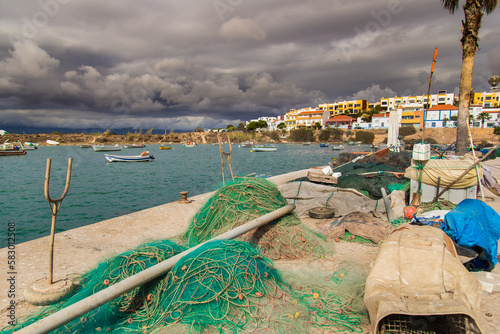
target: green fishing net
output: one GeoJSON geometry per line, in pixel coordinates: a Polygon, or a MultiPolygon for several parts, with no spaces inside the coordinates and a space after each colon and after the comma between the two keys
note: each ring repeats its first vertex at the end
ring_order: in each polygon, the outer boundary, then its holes
{"type": "Polygon", "coordinates": [[[408,190],[410,186],[410,179],[400,176],[401,170],[386,164],[376,163],[352,163],[335,169],[334,172],[341,172],[342,175],[338,178],[337,186],[341,188],[349,188],[356,189],[361,192],[374,199],[378,199],[382,198],[381,188],[385,188],[389,193],[395,190],[408,190]]]}
{"type": "MultiPolygon", "coordinates": [[[[326,276],[296,276],[290,282],[277,271],[271,261],[263,257],[258,250],[244,242],[235,240],[215,240],[204,244],[180,259],[167,274],[118,298],[59,328],[53,333],[161,333],[244,333],[263,332],[288,333],[307,333],[314,327],[338,331],[362,332],[359,325],[366,312],[362,300],[364,275],[356,275],[358,282],[349,281],[348,285],[343,284],[344,279],[349,277],[351,271],[345,270],[326,276]]],[[[68,300],[45,308],[41,314],[30,319],[20,327],[31,323],[72,303],[134,274],[136,269],[148,267],[160,259],[156,252],[172,256],[184,249],[167,240],[119,255],[102,263],[82,277],[82,287],[68,300]],[[156,253],[148,252],[154,248],[156,253]]]]}
{"type": "MultiPolygon", "coordinates": [[[[184,236],[189,246],[193,246],[248,222],[256,218],[285,206],[287,202],[275,185],[265,179],[241,178],[218,190],[194,216],[184,236]]],[[[251,244],[260,250],[264,256],[274,260],[288,260],[309,257],[321,258],[333,252],[332,246],[327,244],[325,237],[307,228],[295,214],[288,214],[256,230],[243,235],[239,238],[251,244]]]]}
{"type": "Polygon", "coordinates": [[[168,240],[151,242],[102,262],[98,266],[81,277],[77,291],[67,299],[45,308],[38,314],[29,318],[15,328],[6,328],[4,332],[9,333],[68,306],[194,246],[199,247],[180,259],[170,271],[57,329],[54,333],[244,333],[264,332],[285,333],[307,333],[316,328],[320,330],[361,332],[360,322],[367,317],[362,300],[363,288],[366,275],[347,270],[330,274],[305,274],[305,268],[287,273],[279,272],[271,261],[297,259],[315,260],[330,254],[331,250],[323,236],[306,228],[295,215],[289,214],[247,234],[236,240],[219,240],[203,243],[212,237],[286,205],[286,201],[273,184],[264,179],[237,179],[235,182],[222,188],[213,195],[194,217],[187,231],[178,243],[168,240]]]}

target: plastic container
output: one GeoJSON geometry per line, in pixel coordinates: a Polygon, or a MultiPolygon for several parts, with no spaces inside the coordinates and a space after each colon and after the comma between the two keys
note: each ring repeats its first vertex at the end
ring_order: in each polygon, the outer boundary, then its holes
{"type": "Polygon", "coordinates": [[[414,144],[412,158],[415,160],[422,161],[429,160],[430,158],[430,144],[426,144],[420,143],[422,144],[414,144]]]}

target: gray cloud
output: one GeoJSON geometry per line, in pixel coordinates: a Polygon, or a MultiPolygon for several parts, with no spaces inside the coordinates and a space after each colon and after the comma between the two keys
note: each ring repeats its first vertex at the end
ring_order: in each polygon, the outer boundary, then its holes
{"type": "MultiPolygon", "coordinates": [[[[434,47],[439,50],[432,90],[444,89],[458,92],[461,62],[460,29],[463,12],[459,11],[453,16],[443,9],[439,1],[383,0],[319,0],[314,2],[299,0],[254,1],[242,0],[193,1],[189,2],[154,0],[144,3],[128,0],[117,3],[95,1],[48,0],[39,2],[19,1],[0,4],[0,124],[8,124],[15,114],[18,124],[75,127],[126,127],[140,125],[162,128],[172,122],[178,130],[198,127],[220,126],[262,116],[282,115],[287,109],[305,107],[346,98],[365,98],[374,103],[383,96],[426,93],[434,47]]],[[[487,79],[500,69],[498,53],[500,15],[484,16],[480,36],[480,51],[476,54],[473,85],[477,89],[488,89],[487,79]]]]}

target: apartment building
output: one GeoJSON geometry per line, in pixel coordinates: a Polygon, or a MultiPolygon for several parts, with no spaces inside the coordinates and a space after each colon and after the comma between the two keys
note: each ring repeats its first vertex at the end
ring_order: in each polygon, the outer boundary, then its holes
{"type": "MultiPolygon", "coordinates": [[[[429,95],[416,95],[414,96],[406,96],[387,98],[382,98],[380,101],[381,111],[389,111],[396,108],[400,105],[404,106],[407,105],[413,105],[415,109],[419,106],[423,109],[427,103],[429,95]]],[[[438,91],[438,94],[430,94],[430,107],[437,105],[441,105],[448,104],[453,105],[455,102],[455,93],[449,93],[445,90],[441,90],[443,91],[438,91]]]]}
{"type": "Polygon", "coordinates": [[[296,128],[297,120],[297,115],[299,111],[295,109],[289,109],[289,111],[285,114],[284,121],[286,126],[286,130],[289,131],[296,128]]]}
{"type": "Polygon", "coordinates": [[[352,115],[367,111],[369,104],[367,100],[351,100],[349,101],[345,100],[340,102],[330,103],[325,103],[318,106],[319,109],[326,110],[330,113],[330,116],[333,116],[341,114],[345,114],[352,115]]]}
{"type": "Polygon", "coordinates": [[[328,111],[317,108],[304,108],[300,109],[296,117],[296,128],[305,127],[312,127],[316,126],[316,123],[319,123],[321,127],[325,126],[330,114],[328,111]]]}
{"type": "Polygon", "coordinates": [[[484,108],[498,108],[499,106],[499,102],[500,92],[495,92],[490,92],[474,93],[473,100],[472,104],[476,105],[480,105],[484,108]]]}

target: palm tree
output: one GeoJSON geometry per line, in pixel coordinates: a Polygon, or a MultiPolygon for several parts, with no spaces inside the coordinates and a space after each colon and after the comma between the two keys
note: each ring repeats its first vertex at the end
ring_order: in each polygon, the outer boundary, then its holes
{"type": "Polygon", "coordinates": [[[481,113],[477,115],[476,119],[480,121],[481,121],[481,127],[484,127],[484,124],[486,120],[490,120],[491,119],[491,115],[489,113],[485,112],[481,112],[481,113]]]}
{"type": "MultiPolygon", "coordinates": [[[[459,91],[459,105],[457,127],[456,154],[461,155],[467,153],[468,145],[468,131],[467,126],[469,111],[469,105],[473,96],[472,87],[472,83],[473,65],[475,53],[478,47],[478,34],[481,24],[483,13],[490,14],[495,8],[497,4],[497,0],[466,0],[465,4],[463,7],[465,15],[465,21],[462,21],[462,36],[461,41],[463,53],[462,54],[462,66],[459,91]]],[[[452,14],[459,8],[459,0],[441,0],[442,6],[452,14]]]]}

